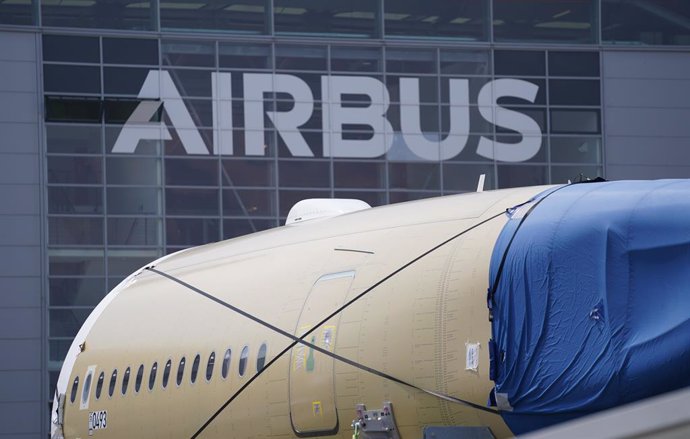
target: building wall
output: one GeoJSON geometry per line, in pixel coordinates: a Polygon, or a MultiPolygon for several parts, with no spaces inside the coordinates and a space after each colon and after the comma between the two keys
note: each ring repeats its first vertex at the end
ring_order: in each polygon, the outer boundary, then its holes
{"type": "Polygon", "coordinates": [[[36,34],[2,32],[0,36],[0,135],[0,241],[0,438],[39,438],[44,430],[45,409],[43,344],[45,323],[42,292],[43,276],[42,192],[41,179],[42,158],[40,136],[40,88],[38,78],[38,40],[36,34]]]}
{"type": "Polygon", "coordinates": [[[608,51],[603,53],[603,91],[606,156],[605,165],[607,178],[614,180],[629,179],[690,178],[690,58],[686,52],[608,51]]]}

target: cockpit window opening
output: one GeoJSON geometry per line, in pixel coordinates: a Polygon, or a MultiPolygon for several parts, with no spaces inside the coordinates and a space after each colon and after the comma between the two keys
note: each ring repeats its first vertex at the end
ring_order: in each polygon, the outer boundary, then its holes
{"type": "Polygon", "coordinates": [[[240,356],[238,368],[238,371],[240,376],[244,376],[246,369],[249,353],[249,349],[247,345],[245,345],[242,350],[240,356]]]}
{"type": "Polygon", "coordinates": [[[115,385],[116,387],[117,375],[117,369],[114,369],[112,373],[109,385],[109,392],[108,390],[109,397],[112,397],[114,393],[115,385]]]}
{"type": "Polygon", "coordinates": [[[171,359],[168,359],[165,365],[165,366],[163,374],[162,384],[163,390],[167,387],[171,369],[171,359]]]}
{"type": "Polygon", "coordinates": [[[210,381],[212,377],[215,364],[215,352],[212,352],[209,357],[208,360],[206,370],[206,381],[210,381]]]}
{"type": "Polygon", "coordinates": [[[221,372],[222,374],[222,378],[225,379],[227,378],[230,366],[231,360],[231,356],[232,352],[230,347],[225,352],[222,364],[222,368],[221,372]]]}
{"type": "Polygon", "coordinates": [[[82,392],[81,404],[84,405],[87,401],[89,396],[93,373],[90,369],[85,378],[83,387],[82,392]]]}
{"type": "Polygon", "coordinates": [[[157,370],[158,366],[157,362],[154,362],[151,368],[148,386],[149,390],[153,390],[157,373],[157,370]]]}
{"type": "Polygon", "coordinates": [[[141,386],[143,378],[144,370],[144,366],[145,365],[141,364],[138,369],[137,374],[135,381],[135,393],[139,393],[141,386]]]}
{"type": "Polygon", "coordinates": [[[70,403],[74,403],[77,394],[79,382],[79,376],[76,376],[73,383],[70,396],[70,403]]]}
{"type": "Polygon", "coordinates": [[[128,385],[130,377],[131,369],[130,367],[127,367],[125,371],[123,376],[122,383],[121,391],[123,396],[126,395],[128,389],[128,385]]]}
{"type": "Polygon", "coordinates": [[[95,394],[97,400],[100,399],[101,393],[102,393],[102,389],[104,382],[104,371],[102,371],[99,376],[96,387],[95,394]]]}
{"type": "Polygon", "coordinates": [[[201,355],[197,354],[194,359],[192,367],[191,372],[190,380],[192,384],[194,384],[196,380],[198,372],[198,370],[200,362],[200,356],[201,355]]]}
{"type": "Polygon", "coordinates": [[[177,387],[181,385],[183,379],[185,366],[186,362],[186,358],[182,357],[179,363],[178,367],[176,383],[177,383],[177,387]]]}
{"type": "Polygon", "coordinates": [[[257,357],[256,369],[258,373],[259,372],[264,368],[266,362],[267,350],[267,345],[266,343],[262,343],[259,349],[257,357]]]}

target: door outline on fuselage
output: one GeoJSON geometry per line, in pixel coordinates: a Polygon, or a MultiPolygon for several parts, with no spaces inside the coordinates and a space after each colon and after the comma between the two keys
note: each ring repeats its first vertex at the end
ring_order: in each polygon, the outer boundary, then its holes
{"type": "MultiPolygon", "coordinates": [[[[290,411],[290,419],[292,430],[297,437],[311,437],[336,435],[339,430],[339,422],[336,405],[335,378],[335,364],[334,359],[321,353],[315,352],[303,345],[299,344],[291,350],[288,377],[288,400],[290,411]],[[298,379],[304,382],[305,375],[296,376],[303,371],[307,373],[312,373],[324,375],[329,372],[326,379],[330,379],[330,384],[326,384],[323,388],[330,387],[331,393],[327,398],[322,398],[320,394],[306,399],[311,401],[312,417],[321,416],[326,412],[333,415],[333,422],[326,426],[322,425],[311,429],[304,429],[304,417],[297,413],[300,404],[295,402],[297,391],[293,390],[293,385],[299,385],[298,379]],[[315,358],[320,358],[319,363],[326,361],[327,367],[317,369],[315,365],[315,358]]],[[[355,274],[353,270],[322,275],[314,284],[302,307],[295,330],[295,335],[300,337],[309,330],[317,323],[344,303],[350,290],[355,274]],[[329,289],[331,293],[330,297],[319,293],[327,294],[329,289]],[[317,302],[320,298],[322,303],[317,302]],[[310,309],[315,307],[319,310],[310,309]]],[[[307,341],[333,351],[335,350],[338,324],[340,320],[340,314],[331,319],[307,337],[307,341]]],[[[301,388],[299,392],[309,392],[309,389],[301,388]]],[[[306,407],[301,407],[303,413],[306,407]]]]}

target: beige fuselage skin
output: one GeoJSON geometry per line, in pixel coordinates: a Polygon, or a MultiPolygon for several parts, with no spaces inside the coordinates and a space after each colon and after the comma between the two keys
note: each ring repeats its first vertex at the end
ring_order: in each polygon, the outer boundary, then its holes
{"type": "MultiPolygon", "coordinates": [[[[292,341],[152,271],[143,270],[131,276],[109,294],[78,334],[63,367],[56,394],[65,394],[63,426],[53,425],[54,433],[69,438],[190,438],[228,398],[257,372],[257,350],[265,343],[269,362],[292,341]],[[90,413],[107,412],[106,427],[89,431],[90,413]],[[240,353],[246,345],[249,351],[244,376],[239,375],[240,353]],[[232,349],[227,378],[221,377],[225,350],[232,349]],[[189,382],[195,355],[201,358],[196,383],[189,382]],[[182,383],[176,384],[179,358],[187,358],[182,383]],[[141,363],[145,369],[140,391],[135,393],[136,374],[141,363]],[[205,379],[210,352],[216,352],[211,380],[205,379]],[[152,363],[159,364],[152,391],[148,389],[152,363]],[[96,384],[101,371],[105,377],[100,399],[95,396],[96,384]],[[172,365],[166,389],[161,383],[168,358],[172,365]],[[88,370],[92,371],[92,384],[84,399],[84,381],[88,370]],[[122,377],[129,366],[130,374],[126,395],[122,395],[122,377]],[[108,396],[112,370],[118,373],[113,396],[108,396]],[[74,403],[69,401],[74,378],[80,378],[74,403]]],[[[153,263],[156,270],[167,273],[298,337],[345,302],[409,261],[452,236],[545,190],[545,186],[459,195],[383,207],[284,227],[240,238],[183,251],[153,263]]],[[[490,256],[507,217],[500,216],[456,239],[397,274],[312,333],[306,340],[348,358],[419,386],[485,405],[490,391],[487,343],[491,335],[486,305],[490,256]],[[477,370],[468,369],[467,344],[479,344],[477,370]]],[[[362,403],[369,409],[380,409],[385,400],[391,402],[401,439],[420,439],[424,425],[489,426],[496,437],[511,436],[500,416],[442,400],[347,365],[304,347],[295,347],[264,372],[201,433],[201,438],[290,438],[303,435],[351,438],[356,405],[362,403]]]]}

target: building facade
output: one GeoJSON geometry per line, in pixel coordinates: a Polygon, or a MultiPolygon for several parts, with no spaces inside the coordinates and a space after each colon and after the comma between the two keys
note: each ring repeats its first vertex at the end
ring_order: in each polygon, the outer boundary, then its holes
{"type": "Polygon", "coordinates": [[[554,183],[599,175],[610,179],[690,177],[690,5],[678,0],[425,0],[213,0],[155,1],[121,0],[0,0],[0,383],[0,437],[46,437],[48,430],[49,404],[63,356],[84,319],[107,292],[133,270],[169,252],[279,226],[294,203],[305,198],[360,198],[373,206],[475,190],[480,174],[486,174],[486,189],[554,183]]]}

